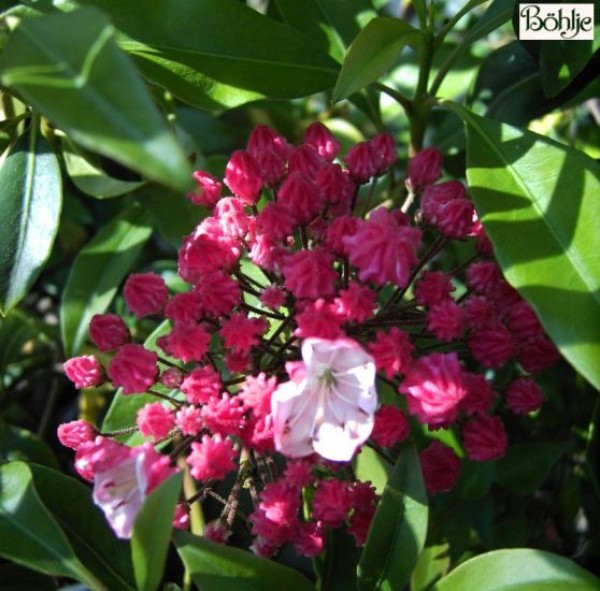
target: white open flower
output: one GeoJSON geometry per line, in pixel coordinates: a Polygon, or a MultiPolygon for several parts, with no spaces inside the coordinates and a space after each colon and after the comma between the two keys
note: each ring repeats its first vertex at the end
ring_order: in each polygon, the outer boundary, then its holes
{"type": "Polygon", "coordinates": [[[377,397],[375,386],[376,369],[373,357],[363,350],[359,344],[349,339],[328,340],[310,337],[304,341],[302,347],[303,363],[297,365],[291,373],[291,381],[281,384],[273,394],[271,404],[274,426],[274,437],[277,450],[289,457],[302,457],[315,452],[327,459],[338,461],[349,461],[359,446],[369,437],[373,428],[377,397]]]}

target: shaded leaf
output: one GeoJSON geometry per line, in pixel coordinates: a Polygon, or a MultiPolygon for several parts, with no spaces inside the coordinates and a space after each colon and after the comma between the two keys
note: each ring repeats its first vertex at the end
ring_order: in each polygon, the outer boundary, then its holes
{"type": "Polygon", "coordinates": [[[50,254],[58,228],[62,199],[62,189],[60,171],[57,159],[42,136],[37,126],[33,126],[31,130],[20,137],[0,169],[0,188],[2,192],[3,208],[0,218],[0,301],[0,314],[5,314],[25,296],[38,276],[50,254]]]}
{"type": "Polygon", "coordinates": [[[303,576],[295,570],[272,561],[254,556],[250,552],[216,543],[182,531],[176,531],[174,535],[177,549],[195,584],[207,591],[269,591],[282,588],[288,591],[314,591],[314,586],[303,576]]]}
{"type": "Polygon", "coordinates": [[[56,586],[52,578],[12,563],[5,563],[0,565],[0,591],[56,591],[56,586]]]}
{"type": "Polygon", "coordinates": [[[448,569],[450,565],[450,560],[448,543],[426,547],[421,554],[412,574],[410,582],[410,587],[411,591],[427,591],[433,583],[439,579],[448,569]]]}
{"type": "Polygon", "coordinates": [[[66,132],[77,142],[89,149],[105,155],[157,181],[180,190],[185,190],[191,187],[191,171],[185,155],[153,102],[142,80],[126,55],[121,52],[115,42],[113,28],[105,16],[95,9],[87,8],[65,13],[56,13],[24,20],[12,35],[0,59],[1,80],[4,85],[17,91],[32,105],[66,132]]]}
{"type": "Polygon", "coordinates": [[[138,204],[133,204],[103,227],[93,239],[83,248],[73,264],[63,295],[61,305],[61,331],[66,356],[70,357],[78,353],[87,338],[89,322],[94,314],[106,312],[121,282],[129,271],[152,232],[149,215],[138,204]]]}
{"type": "Polygon", "coordinates": [[[23,565],[42,572],[74,578],[86,584],[95,590],[107,590],[78,559],[62,530],[42,503],[34,487],[30,468],[24,462],[11,462],[0,467],[0,555],[23,565]]]}
{"type": "Polygon", "coordinates": [[[539,550],[523,549],[493,551],[473,558],[463,563],[432,587],[432,591],[504,591],[508,589],[512,591],[563,591],[567,589],[577,589],[577,591],[598,591],[600,587],[600,580],[567,558],[539,550]]]}
{"type": "Polygon", "coordinates": [[[360,550],[356,545],[354,538],[340,529],[331,531],[327,539],[325,551],[314,559],[315,569],[317,571],[318,579],[316,587],[318,591],[346,591],[356,589],[357,564],[360,556],[360,550]]]}
{"type": "Polygon", "coordinates": [[[395,65],[401,50],[408,45],[418,48],[423,40],[423,34],[406,22],[398,19],[385,17],[376,17],[369,22],[352,43],[345,58],[333,92],[332,101],[338,101],[349,96],[355,92],[374,82],[395,65]]]}
{"type": "Polygon", "coordinates": [[[86,158],[84,153],[67,138],[62,141],[63,152],[62,153],[67,171],[72,182],[80,191],[90,196],[101,199],[120,196],[130,192],[144,183],[138,182],[126,181],[112,177],[91,162],[86,158]]]}
{"type": "Polygon", "coordinates": [[[492,32],[508,21],[509,21],[512,15],[516,0],[493,0],[485,12],[466,33],[461,44],[468,45],[492,32]]]}
{"type": "Polygon", "coordinates": [[[326,51],[338,62],[342,63],[346,49],[364,26],[373,18],[377,16],[368,0],[352,0],[342,3],[325,0],[305,0],[300,3],[295,0],[273,0],[281,16],[288,25],[304,32],[311,38],[312,43],[326,51]]]}
{"type": "MultiPolygon", "coordinates": [[[[524,125],[533,119],[538,118],[571,100],[581,102],[597,95],[600,90],[600,80],[587,84],[591,81],[586,77],[571,86],[568,91],[550,99],[546,98],[541,89],[541,75],[537,61],[526,51],[518,41],[513,41],[491,53],[484,59],[469,97],[471,106],[475,102],[484,104],[486,116],[514,125],[524,125]]],[[[589,78],[596,76],[591,70],[589,78]]]]}
{"type": "Polygon", "coordinates": [[[545,329],[568,361],[596,388],[600,388],[600,303],[600,235],[597,231],[596,222],[600,208],[597,198],[600,191],[600,166],[586,155],[542,136],[477,116],[457,104],[444,102],[444,106],[459,115],[465,121],[467,136],[467,177],[473,199],[486,230],[494,246],[497,259],[507,279],[535,309],[545,329]]]}
{"type": "Polygon", "coordinates": [[[552,467],[569,448],[569,442],[550,442],[542,443],[513,444],[508,448],[506,456],[497,462],[495,478],[497,482],[515,494],[529,494],[539,489],[548,475],[552,467]]]}
{"type": "Polygon", "coordinates": [[[384,492],[369,531],[367,542],[358,565],[358,591],[393,591],[403,588],[409,579],[419,556],[424,546],[427,529],[428,513],[427,499],[418,456],[414,446],[408,445],[402,449],[384,492]]]}
{"type": "Polygon", "coordinates": [[[153,0],[152,10],[141,10],[137,0],[84,0],[83,4],[93,4],[109,13],[115,25],[123,34],[119,41],[120,45],[135,57],[138,65],[150,80],[168,89],[174,94],[196,106],[215,109],[235,106],[261,97],[288,98],[304,96],[333,86],[339,66],[327,53],[314,46],[308,37],[296,30],[263,15],[236,0],[181,0],[175,3],[165,0],[153,0]]]}
{"type": "Polygon", "coordinates": [[[129,555],[129,543],[116,538],[99,508],[93,503],[91,490],[79,481],[54,470],[32,464],[31,469],[35,486],[41,500],[61,527],[81,562],[104,583],[110,591],[130,591],[134,590],[132,565],[129,555]]]}
{"type": "Polygon", "coordinates": [[[138,591],[156,591],[163,577],[168,548],[169,546],[175,509],[181,490],[183,473],[175,474],[159,485],[144,501],[142,508],[135,521],[131,543],[131,548],[134,572],[138,591]]]}
{"type": "Polygon", "coordinates": [[[49,445],[39,437],[26,429],[7,424],[0,415],[0,461],[10,461],[19,460],[38,463],[58,469],[58,463],[56,458],[49,445]]]}

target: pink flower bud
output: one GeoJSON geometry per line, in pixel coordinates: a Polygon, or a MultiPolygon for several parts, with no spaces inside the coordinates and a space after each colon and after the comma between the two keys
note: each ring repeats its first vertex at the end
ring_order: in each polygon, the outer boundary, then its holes
{"type": "Polygon", "coordinates": [[[187,194],[187,198],[193,203],[197,205],[202,205],[211,208],[216,204],[220,197],[222,188],[222,184],[215,176],[203,171],[195,171],[193,174],[193,178],[197,182],[198,186],[195,192],[187,194]]]}
{"type": "Polygon", "coordinates": [[[421,151],[408,161],[408,181],[410,186],[413,190],[433,184],[441,177],[442,169],[442,155],[436,148],[428,148],[421,151]]]}
{"type": "Polygon", "coordinates": [[[510,409],[516,414],[520,414],[524,415],[537,410],[542,406],[544,399],[542,391],[534,380],[529,378],[518,378],[511,383],[507,388],[505,393],[506,401],[510,409]]]}
{"type": "Polygon", "coordinates": [[[190,521],[189,511],[187,505],[184,503],[178,503],[175,508],[175,513],[173,521],[173,528],[181,530],[185,530],[189,529],[190,521]]]}
{"type": "Polygon", "coordinates": [[[133,274],[129,276],[125,284],[123,293],[127,304],[129,308],[136,316],[141,317],[162,313],[163,309],[167,302],[168,298],[168,289],[162,277],[154,273],[146,273],[142,274],[133,274]]]}
{"type": "Polygon", "coordinates": [[[378,175],[383,174],[388,168],[394,164],[397,159],[395,141],[392,135],[386,132],[380,132],[370,141],[370,147],[372,155],[378,175]]]}
{"type": "Polygon", "coordinates": [[[68,447],[77,451],[83,444],[93,441],[97,433],[94,427],[88,422],[84,420],[77,420],[59,425],[57,432],[58,439],[63,446],[68,447]]]}
{"type": "Polygon", "coordinates": [[[216,434],[212,438],[208,435],[203,436],[201,442],[195,442],[191,444],[192,451],[188,456],[186,460],[191,467],[190,471],[193,477],[199,480],[206,481],[214,479],[219,480],[223,479],[227,474],[235,468],[234,459],[236,454],[231,442],[227,439],[223,440],[220,434],[216,434]]]}
{"type": "Polygon", "coordinates": [[[517,358],[524,370],[531,373],[537,373],[544,369],[553,365],[557,362],[560,357],[559,351],[556,347],[549,339],[542,335],[540,335],[521,345],[517,358]]]}
{"type": "Polygon", "coordinates": [[[505,326],[499,322],[494,322],[482,328],[473,330],[468,340],[468,346],[474,358],[484,366],[492,368],[497,368],[505,364],[516,353],[514,340],[511,334],[505,326]]]}
{"type": "Polygon", "coordinates": [[[160,376],[160,380],[162,384],[166,387],[170,389],[177,389],[182,384],[184,375],[182,371],[174,367],[171,367],[164,371],[160,376]]]}
{"type": "Polygon", "coordinates": [[[321,168],[316,177],[315,182],[322,188],[329,206],[330,213],[335,216],[345,215],[350,213],[351,203],[356,189],[356,185],[348,172],[343,170],[339,164],[327,164],[321,168]]]}
{"type": "Polygon", "coordinates": [[[497,291],[499,286],[503,279],[499,267],[495,262],[489,261],[479,261],[470,264],[466,271],[467,284],[470,289],[479,294],[492,294],[497,291]]]}
{"type": "Polygon", "coordinates": [[[257,163],[254,157],[246,151],[238,150],[231,155],[225,170],[225,182],[234,194],[247,204],[254,204],[258,199],[263,184],[263,180],[257,163]]]}
{"type": "Polygon", "coordinates": [[[408,436],[410,432],[410,426],[404,414],[395,405],[382,405],[376,413],[374,427],[371,438],[377,444],[384,447],[392,447],[398,443],[404,441],[408,436]]]}
{"type": "Polygon", "coordinates": [[[277,196],[278,201],[289,213],[295,222],[304,224],[310,222],[313,218],[319,214],[325,204],[325,196],[321,188],[304,175],[299,172],[292,172],[286,177],[279,190],[277,196]]]}
{"type": "Polygon", "coordinates": [[[507,437],[502,420],[498,417],[480,417],[471,420],[466,423],[462,431],[463,442],[469,458],[474,461],[489,461],[499,459],[505,455],[507,446],[507,437]]]}
{"type": "Polygon", "coordinates": [[[133,344],[128,344],[120,347],[110,363],[108,369],[108,374],[114,386],[123,388],[123,394],[141,393],[144,392],[155,383],[158,375],[158,357],[155,353],[146,349],[141,345],[133,344]]]}
{"type": "Polygon", "coordinates": [[[350,174],[354,180],[361,184],[365,183],[372,177],[378,173],[378,164],[373,157],[370,143],[365,141],[357,144],[350,149],[344,158],[344,162],[350,174]]]}
{"type": "Polygon", "coordinates": [[[339,152],[341,145],[335,138],[326,126],[319,122],[314,122],[306,129],[304,136],[304,143],[311,145],[316,148],[319,155],[327,160],[327,161],[332,162],[339,152]]]}
{"type": "Polygon", "coordinates": [[[461,463],[458,457],[451,448],[444,445],[439,440],[434,440],[428,447],[419,454],[424,481],[428,494],[433,495],[451,490],[455,485],[459,475],[461,463]]]}
{"type": "Polygon", "coordinates": [[[153,403],[148,403],[138,410],[137,415],[136,423],[142,435],[152,437],[157,440],[167,437],[175,422],[172,411],[164,407],[160,401],[153,403]]]}
{"type": "Polygon", "coordinates": [[[321,168],[327,164],[326,160],[320,156],[316,148],[308,144],[304,144],[292,150],[288,162],[288,173],[296,172],[303,175],[310,180],[314,180],[321,168]]]}
{"type": "Polygon", "coordinates": [[[250,134],[247,144],[247,152],[257,159],[271,152],[276,154],[284,163],[287,159],[290,151],[292,147],[287,143],[286,139],[271,128],[265,125],[257,125],[250,134]]]}
{"type": "Polygon", "coordinates": [[[96,344],[101,351],[110,351],[130,341],[130,335],[128,327],[120,316],[113,314],[97,314],[92,317],[89,328],[91,340],[96,344]]]}
{"type": "Polygon", "coordinates": [[[192,406],[182,406],[178,411],[176,415],[176,425],[181,431],[183,435],[195,436],[201,431],[203,424],[200,407],[192,406]]]}
{"type": "Polygon", "coordinates": [[[458,181],[449,181],[436,185],[431,185],[426,188],[421,198],[421,208],[425,221],[438,228],[442,234],[451,238],[462,239],[470,235],[473,225],[474,208],[472,202],[467,198],[464,186],[458,181]]]}
{"type": "Polygon", "coordinates": [[[451,276],[439,271],[432,272],[430,271],[424,271],[416,285],[414,290],[416,299],[419,304],[429,307],[433,306],[449,299],[450,295],[455,289],[451,280],[451,276]]]}
{"type": "Polygon", "coordinates": [[[86,388],[100,385],[104,380],[103,369],[97,359],[91,354],[72,358],[64,362],[63,367],[64,371],[67,376],[74,384],[78,388],[86,388]]]}

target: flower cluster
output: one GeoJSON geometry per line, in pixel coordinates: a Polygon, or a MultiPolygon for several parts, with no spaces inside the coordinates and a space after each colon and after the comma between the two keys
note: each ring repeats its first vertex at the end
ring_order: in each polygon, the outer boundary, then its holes
{"type": "Polygon", "coordinates": [[[65,361],[64,371],[79,389],[109,381],[126,396],[155,396],[140,408],[133,427],[146,439],[141,447],[129,448],[80,420],[60,426],[59,440],[76,451],[76,469],[94,484],[94,496],[118,535],[126,538],[145,495],[178,467],[185,467],[198,482],[198,494],[181,500],[174,525],[185,528],[188,505],[207,496],[221,480],[235,481],[219,518],[206,526],[205,536],[223,543],[238,522],[245,521],[254,537],[253,552],[268,557],[288,542],[303,556],[320,554],[329,529],[343,527],[363,545],[379,498],[370,483],[356,480],[351,462],[365,444],[392,460],[416,424],[425,425],[433,434],[431,443],[419,452],[425,483],[430,494],[451,490],[457,480],[463,457],[478,463],[502,458],[508,445],[504,422],[508,414],[526,415],[540,408],[544,396],[531,375],[556,362],[557,354],[532,309],[503,278],[464,184],[456,180],[442,180],[442,157],[436,149],[425,149],[409,161],[406,179],[398,183],[393,168],[396,158],[393,138],[385,132],[354,146],[340,159],[340,144],[323,124],[309,126],[301,145],[295,147],[268,126],[257,126],[244,149],[231,154],[223,180],[201,170],[194,174],[198,187],[188,200],[210,212],[183,242],[178,259],[178,274],[189,286],[186,291],[171,294],[161,276],[153,273],[131,274],[124,286],[124,299],[134,316],[168,320],[168,327],[153,349],[133,342],[124,320],[113,313],[94,316],[90,326],[90,339],[110,360],[104,368],[93,354],[65,361]],[[470,243],[471,260],[448,271],[441,263],[445,247],[455,241],[470,243]],[[381,176],[389,175],[392,199],[371,209],[381,176]],[[436,440],[434,430],[454,429],[463,447],[454,450],[436,440]],[[249,489],[255,510],[238,521],[238,496],[249,489]],[[499,367],[510,369],[515,378],[499,388],[492,378],[499,367]],[[379,386],[396,392],[395,399],[380,400],[379,386]]]}

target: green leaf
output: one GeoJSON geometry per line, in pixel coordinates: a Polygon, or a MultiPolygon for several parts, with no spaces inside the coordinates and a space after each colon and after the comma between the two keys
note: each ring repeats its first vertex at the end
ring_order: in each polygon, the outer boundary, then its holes
{"type": "Polygon", "coordinates": [[[347,47],[369,21],[377,16],[368,0],[350,0],[343,3],[333,2],[326,0],[305,0],[300,3],[295,0],[273,0],[278,11],[288,25],[304,32],[310,36],[312,43],[327,52],[337,61],[342,62],[347,47]]]}
{"type": "Polygon", "coordinates": [[[314,46],[309,37],[296,30],[263,15],[236,0],[181,0],[174,2],[167,0],[153,0],[151,10],[140,10],[137,0],[84,0],[83,4],[93,4],[109,13],[115,25],[123,34],[119,41],[120,45],[136,58],[138,65],[150,80],[165,87],[178,97],[195,105],[213,109],[236,106],[244,102],[262,97],[279,98],[291,98],[308,95],[333,86],[339,66],[327,53],[314,46]],[[194,101],[193,88],[198,96],[194,101]]]}
{"type": "MultiPolygon", "coordinates": [[[[0,59],[1,80],[4,85],[19,92],[27,101],[84,147],[107,156],[155,180],[182,191],[191,187],[191,170],[183,152],[151,98],[142,80],[128,58],[117,47],[113,28],[105,16],[95,9],[82,9],[66,13],[56,13],[24,20],[12,35],[0,59]]],[[[146,14],[154,14],[149,9],[146,14]]]]}
{"type": "Polygon", "coordinates": [[[61,305],[61,329],[64,349],[67,357],[75,355],[80,351],[87,338],[89,323],[94,314],[106,312],[121,282],[127,274],[152,233],[149,223],[150,217],[139,205],[133,204],[103,227],[93,239],[83,248],[73,264],[63,295],[61,305]]]}
{"type": "Polygon", "coordinates": [[[497,482],[515,494],[529,494],[539,489],[548,475],[551,469],[558,460],[569,448],[569,442],[549,442],[543,443],[514,444],[508,447],[506,456],[497,462],[495,478],[497,482]]]}
{"type": "Polygon", "coordinates": [[[403,588],[409,579],[419,556],[424,546],[427,529],[428,513],[427,499],[417,453],[413,445],[407,445],[402,449],[383,494],[368,535],[367,543],[363,551],[358,567],[358,591],[395,591],[403,588]]]}
{"type": "Polygon", "coordinates": [[[216,543],[180,530],[174,533],[176,548],[195,584],[206,591],[272,591],[278,589],[285,589],[285,591],[314,591],[314,586],[303,576],[293,569],[269,560],[257,557],[246,551],[216,543]]]}
{"type": "Polygon", "coordinates": [[[63,151],[62,152],[67,171],[72,182],[79,190],[87,195],[100,199],[116,197],[128,193],[141,186],[144,182],[136,182],[120,180],[110,176],[87,159],[82,150],[73,144],[68,138],[64,138],[62,144],[63,151]]]}
{"type": "Polygon", "coordinates": [[[203,217],[202,212],[206,211],[194,205],[181,194],[170,191],[166,191],[158,185],[149,184],[136,191],[133,195],[142,206],[151,214],[153,224],[162,236],[175,250],[179,250],[183,237],[191,233],[203,217]]]}
{"type": "Polygon", "coordinates": [[[10,461],[19,460],[33,462],[49,466],[58,469],[58,463],[54,454],[48,444],[35,434],[25,429],[6,423],[0,415],[0,461],[10,461]]]}
{"type": "Polygon", "coordinates": [[[93,503],[90,489],[79,481],[56,471],[41,466],[31,465],[33,480],[40,499],[61,527],[81,562],[112,591],[134,591],[133,571],[129,553],[129,543],[115,537],[103,514],[93,503]]]}
{"type": "Polygon", "coordinates": [[[591,384],[600,389],[600,283],[600,236],[596,226],[599,210],[597,198],[600,191],[600,166],[582,153],[552,141],[542,136],[477,116],[457,104],[444,101],[443,106],[459,115],[465,121],[467,137],[467,178],[475,205],[495,249],[497,259],[507,279],[535,309],[544,327],[563,355],[591,384]]]}
{"type": "Polygon", "coordinates": [[[131,543],[131,548],[134,570],[138,591],[156,591],[163,577],[176,505],[181,491],[183,474],[178,472],[159,485],[145,500],[141,510],[135,521],[131,543]]]}
{"type": "Polygon", "coordinates": [[[395,65],[401,50],[407,45],[418,48],[423,41],[423,34],[407,23],[399,19],[384,17],[378,17],[371,20],[352,43],[345,58],[333,92],[332,100],[335,102],[348,97],[355,92],[374,82],[395,65]]]}
{"type": "Polygon", "coordinates": [[[478,556],[463,563],[432,587],[431,591],[507,591],[564,591],[568,589],[577,589],[577,591],[600,591],[600,580],[567,558],[539,550],[523,549],[494,551],[478,556]]]}
{"type": "Polygon", "coordinates": [[[411,591],[427,591],[433,583],[439,579],[448,569],[450,565],[450,560],[448,543],[430,546],[425,548],[421,554],[412,574],[410,582],[410,587],[411,591]]]}
{"type": "Polygon", "coordinates": [[[49,256],[58,228],[62,199],[62,189],[60,171],[57,159],[40,133],[35,123],[29,132],[21,136],[0,169],[0,184],[3,205],[0,227],[0,314],[4,315],[25,296],[37,278],[49,256]]]}
{"type": "Polygon", "coordinates": [[[364,481],[370,481],[375,488],[378,494],[382,494],[388,481],[391,470],[391,464],[382,459],[376,451],[366,446],[361,449],[361,453],[355,456],[354,465],[354,469],[357,479],[364,481]]]}
{"type": "Polygon", "coordinates": [[[498,28],[510,19],[512,15],[516,0],[493,0],[483,15],[477,19],[473,27],[467,31],[460,45],[468,45],[481,38],[487,35],[498,28]]]}
{"type": "Polygon", "coordinates": [[[357,564],[360,556],[360,550],[356,545],[354,538],[340,529],[331,531],[328,536],[325,551],[314,559],[315,570],[317,571],[318,579],[316,587],[318,591],[346,591],[356,589],[357,564]]]}
{"type": "Polygon", "coordinates": [[[107,590],[77,558],[64,533],[42,503],[34,487],[30,468],[24,462],[12,462],[0,466],[0,555],[20,564],[45,573],[74,578],[86,584],[95,590],[107,590]]]}

